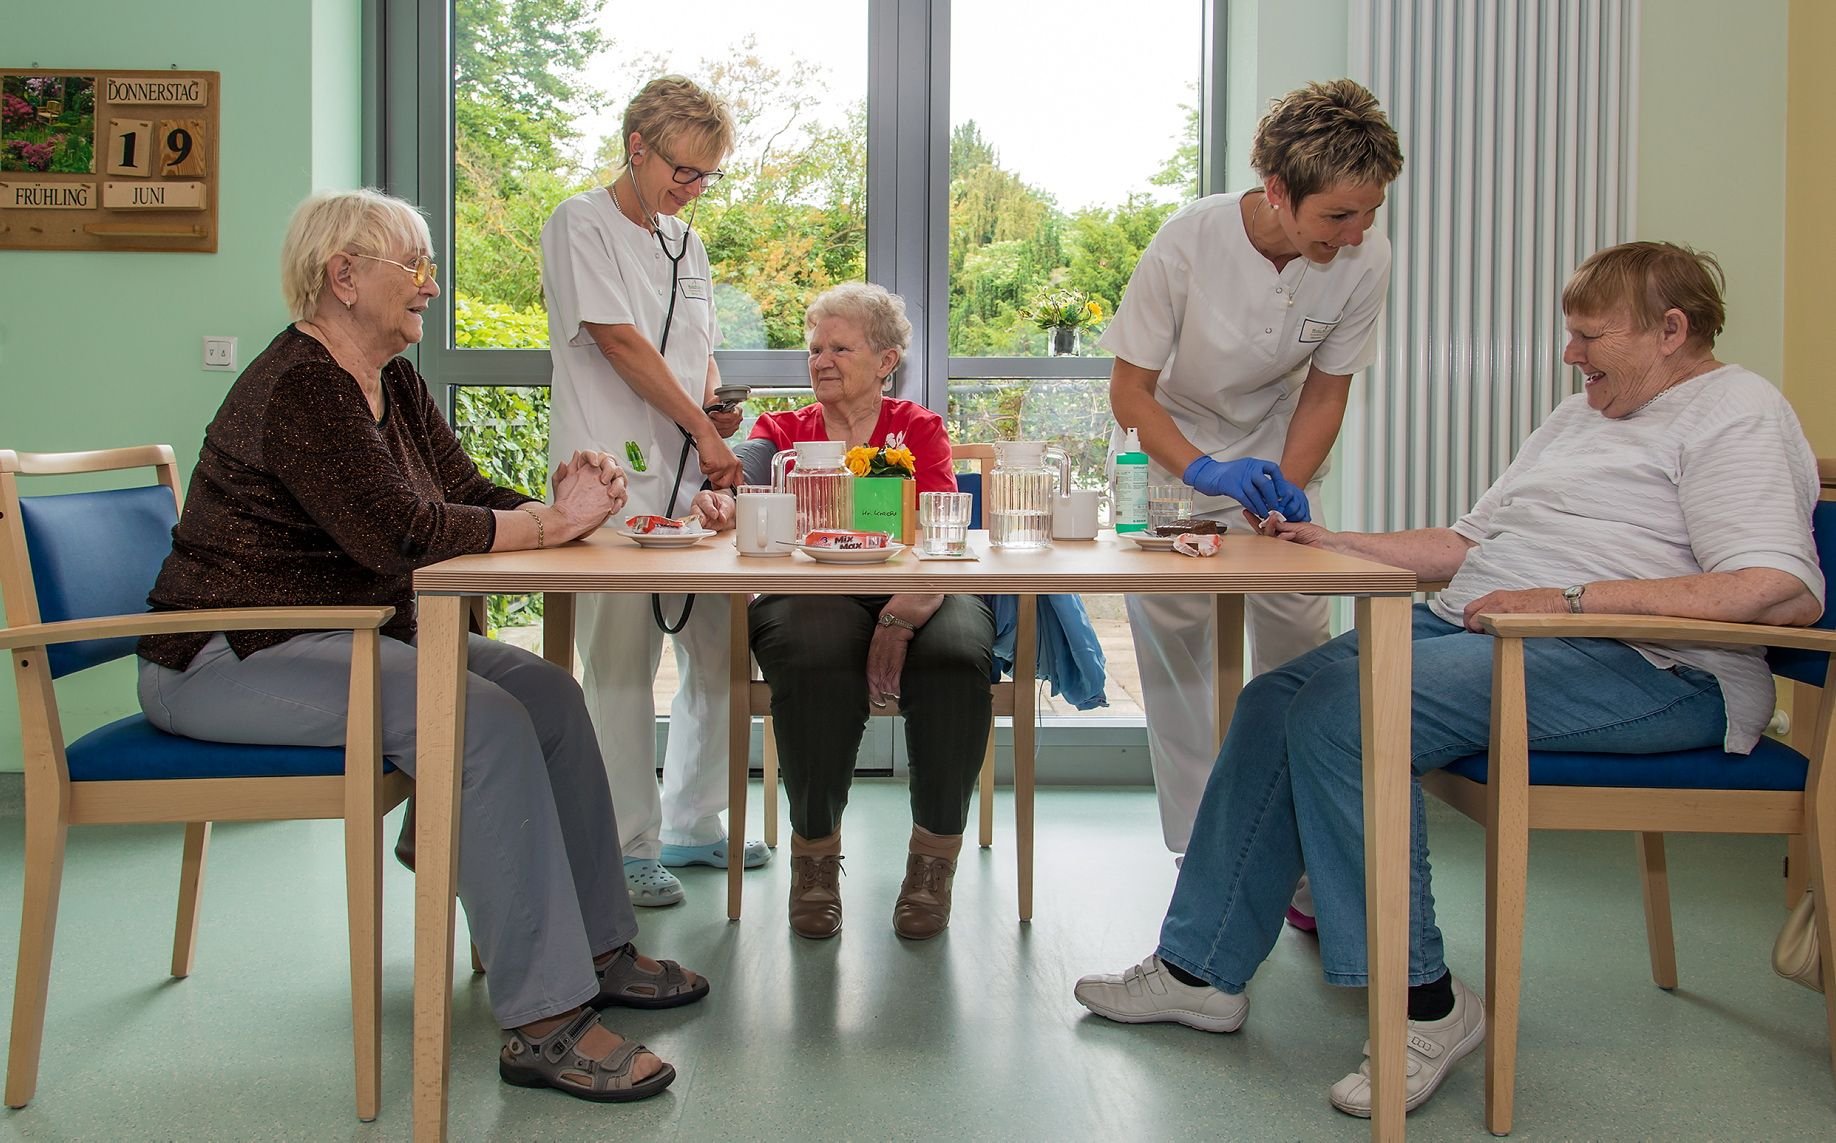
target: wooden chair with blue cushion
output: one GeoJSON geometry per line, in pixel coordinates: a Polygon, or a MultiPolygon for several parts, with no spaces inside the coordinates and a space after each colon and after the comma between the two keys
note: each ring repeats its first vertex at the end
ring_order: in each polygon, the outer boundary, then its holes
{"type": "MultiPolygon", "coordinates": [[[[1836,1064],[1836,960],[1832,948],[1827,889],[1836,873],[1836,774],[1831,771],[1832,723],[1822,702],[1804,754],[1768,737],[1749,756],[1727,754],[1718,747],[1666,754],[1616,755],[1529,751],[1525,715],[1523,639],[1543,637],[1595,637],[1659,643],[1691,642],[1766,646],[1774,674],[1833,693],[1836,684],[1836,592],[1830,592],[1828,576],[1836,569],[1836,502],[1821,502],[1814,512],[1814,532],[1832,608],[1811,628],[1761,626],[1649,616],[1591,615],[1501,615],[1486,617],[1483,628],[1495,636],[1491,750],[1422,776],[1422,786],[1487,828],[1487,1010],[1486,1119],[1490,1132],[1505,1135],[1511,1128],[1529,829],[1610,830],[1637,833],[1652,973],[1659,988],[1675,988],[1677,977],[1663,837],[1667,831],[1782,835],[1800,841],[1814,898],[1833,1068],[1836,1064]]],[[[1756,971],[1765,964],[1761,943],[1770,933],[1754,936],[1756,971]]]]}
{"type": "Polygon", "coordinates": [[[0,630],[0,648],[11,652],[19,699],[26,798],[24,896],[5,1100],[14,1109],[28,1104],[36,1087],[67,831],[70,824],[185,822],[171,975],[184,978],[193,964],[203,872],[211,822],[344,818],[357,1107],[361,1120],[376,1118],[380,1085],[381,819],[411,788],[406,775],[381,765],[378,638],[389,607],[273,608],[148,612],[146,597],[168,552],[182,497],[172,450],[161,445],[73,453],[35,454],[0,450],[0,592],[9,625],[0,630]],[[134,654],[139,635],[267,629],[352,630],[350,712],[345,748],[254,746],[194,740],[162,733],[137,712],[65,743],[53,680],[134,654]],[[21,497],[19,478],[107,473],[153,468],[156,484],[21,497]]]}

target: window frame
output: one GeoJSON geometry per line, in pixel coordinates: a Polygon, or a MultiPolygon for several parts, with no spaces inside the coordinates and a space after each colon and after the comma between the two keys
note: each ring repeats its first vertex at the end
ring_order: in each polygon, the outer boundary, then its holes
{"type": "MultiPolygon", "coordinates": [[[[868,0],[867,168],[866,277],[905,297],[917,336],[895,380],[895,394],[944,413],[951,381],[1105,378],[1111,359],[953,356],[948,355],[949,44],[952,0],[868,0]]],[[[364,0],[365,52],[364,180],[423,205],[441,266],[453,267],[451,0],[364,0]]],[[[471,385],[548,386],[552,367],[547,349],[458,349],[451,344],[452,294],[444,289],[428,308],[429,337],[416,349],[417,366],[449,413],[454,388],[471,385]]],[[[1199,67],[1200,196],[1224,184],[1225,154],[1222,66],[1226,58],[1226,0],[1201,0],[1201,36],[1195,50],[1199,67]]],[[[807,390],[804,356],[794,349],[715,351],[722,377],[765,390],[807,390]]]]}

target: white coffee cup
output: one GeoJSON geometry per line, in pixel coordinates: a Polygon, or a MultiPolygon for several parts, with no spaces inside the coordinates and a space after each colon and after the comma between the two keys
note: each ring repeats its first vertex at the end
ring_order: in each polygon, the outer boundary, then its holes
{"type": "Polygon", "coordinates": [[[1100,491],[1088,489],[1073,489],[1055,499],[1053,509],[1052,535],[1054,539],[1095,539],[1098,529],[1098,512],[1100,491]]]}
{"type": "Polygon", "coordinates": [[[740,555],[756,557],[786,557],[793,549],[787,544],[795,538],[796,516],[796,500],[794,495],[782,493],[752,493],[736,497],[736,545],[740,555]]]}

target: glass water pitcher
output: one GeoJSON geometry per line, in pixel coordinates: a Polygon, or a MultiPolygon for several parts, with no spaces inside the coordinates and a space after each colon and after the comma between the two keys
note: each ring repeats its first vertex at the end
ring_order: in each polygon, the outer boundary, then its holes
{"type": "Polygon", "coordinates": [[[821,529],[851,529],[853,525],[853,475],[844,464],[845,441],[807,441],[797,443],[794,448],[776,453],[772,463],[772,487],[775,492],[787,492],[796,497],[797,540],[800,544],[810,531],[821,529]]]}
{"type": "Polygon", "coordinates": [[[1040,442],[995,442],[996,463],[988,478],[986,517],[991,547],[1007,549],[1042,549],[1050,546],[1052,508],[1055,497],[1070,486],[1069,460],[1063,450],[1040,442]]]}

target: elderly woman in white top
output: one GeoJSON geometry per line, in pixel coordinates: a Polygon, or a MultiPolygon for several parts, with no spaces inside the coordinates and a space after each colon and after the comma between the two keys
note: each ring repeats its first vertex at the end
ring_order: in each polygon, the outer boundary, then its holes
{"type": "MultiPolygon", "coordinates": [[[[1413,767],[1418,774],[1487,749],[1493,640],[1476,626],[1484,613],[1607,612],[1807,626],[1823,612],[1823,582],[1809,526],[1819,487],[1816,463],[1791,407],[1767,381],[1712,354],[1724,317],[1719,268],[1710,257],[1665,243],[1630,243],[1593,254],[1562,292],[1569,340],[1563,359],[1580,370],[1585,390],[1560,404],[1479,503],[1453,526],[1386,534],[1333,533],[1310,523],[1275,525],[1281,538],[1408,568],[1449,587],[1414,613],[1413,767]]],[[[1094,1013],[1125,1022],[1173,1021],[1210,1032],[1234,1032],[1247,1016],[1246,984],[1277,939],[1288,895],[1304,865],[1312,882],[1326,981],[1359,988],[1367,984],[1358,666],[1355,635],[1346,635],[1257,678],[1246,688],[1210,779],[1155,955],[1121,973],[1083,977],[1075,994],[1094,1013]]],[[[1721,745],[1738,754],[1753,749],[1774,707],[1771,681],[1759,648],[1635,645],[1609,639],[1545,639],[1525,644],[1530,744],[1539,750],[1637,754],[1721,745]]],[[[1420,787],[1414,790],[1408,1108],[1426,1101],[1454,1063],[1483,1042],[1485,1018],[1479,998],[1447,972],[1433,910],[1420,787]]],[[[1369,1080],[1360,1068],[1330,1089],[1333,1105],[1356,1116],[1370,1114],[1369,1080]]]]}

